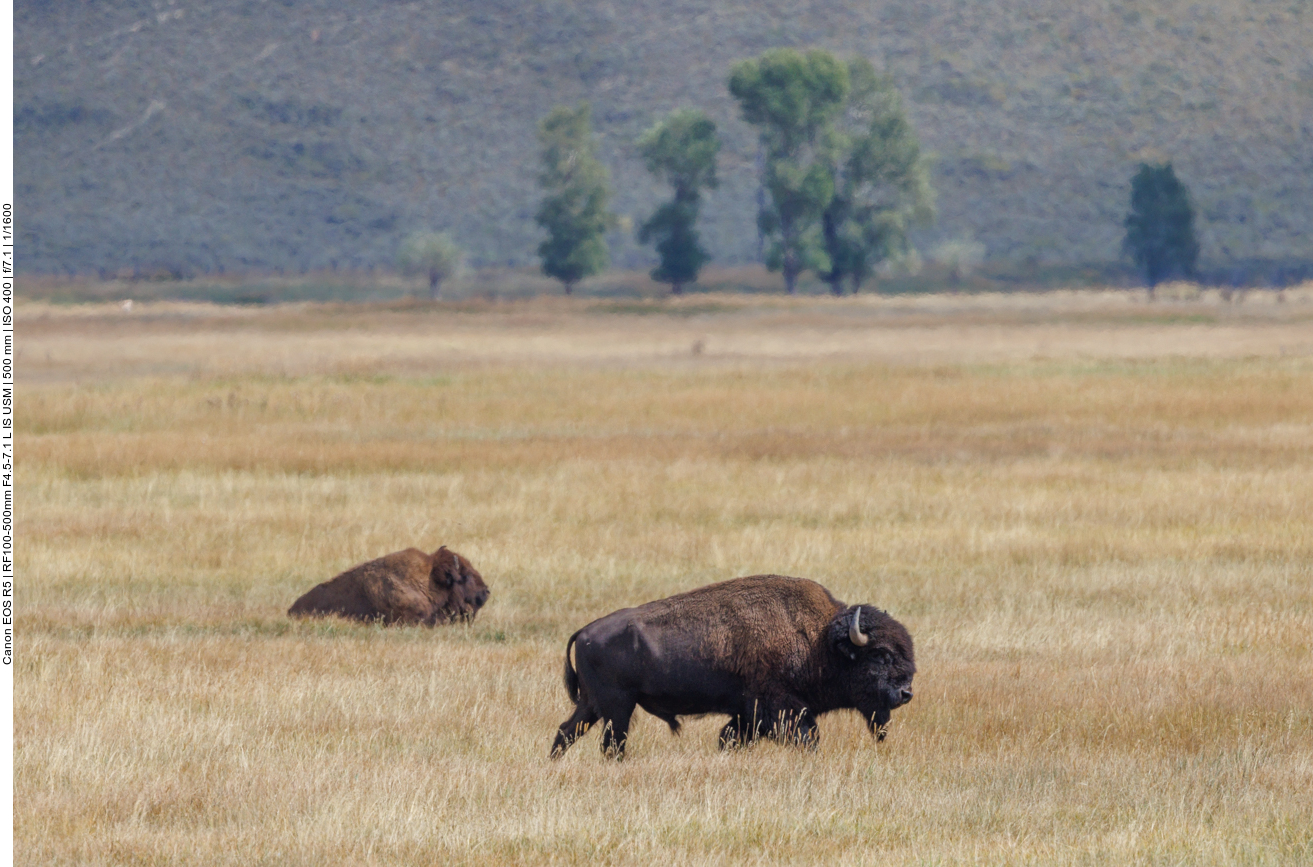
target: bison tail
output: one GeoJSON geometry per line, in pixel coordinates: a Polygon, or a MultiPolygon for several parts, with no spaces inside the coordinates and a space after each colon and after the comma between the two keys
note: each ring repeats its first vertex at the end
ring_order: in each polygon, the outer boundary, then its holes
{"type": "Polygon", "coordinates": [[[571,701],[578,705],[579,699],[579,680],[577,672],[571,662],[571,650],[581,630],[571,636],[567,643],[564,665],[564,684],[571,701]]]}

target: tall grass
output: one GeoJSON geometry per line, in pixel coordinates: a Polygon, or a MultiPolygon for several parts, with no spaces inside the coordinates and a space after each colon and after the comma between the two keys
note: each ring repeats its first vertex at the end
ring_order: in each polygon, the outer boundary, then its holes
{"type": "Polygon", "coordinates": [[[16,842],[23,863],[390,864],[437,863],[1081,863],[1292,864],[1313,859],[1313,374],[1305,355],[1250,357],[1240,347],[1311,338],[1299,315],[1212,324],[1107,319],[1082,327],[1112,350],[1096,356],[1065,348],[1033,360],[994,350],[1001,327],[1033,345],[1086,310],[1077,302],[1000,323],[956,307],[903,324],[862,320],[860,311],[756,308],[673,318],[586,312],[545,302],[501,312],[446,312],[428,341],[461,334],[478,353],[437,352],[420,336],[435,320],[364,309],[346,325],[322,309],[118,318],[61,314],[20,321],[20,619],[16,679],[16,842]],[[559,679],[565,636],[601,613],[717,580],[765,570],[814,577],[847,601],[880,604],[909,626],[918,644],[917,699],[895,715],[889,740],[877,746],[854,715],[825,716],[816,754],[767,745],[729,756],[714,749],[719,719],[692,720],[678,739],[640,712],[623,765],[604,762],[591,735],[557,764],[546,759],[552,733],[570,709],[559,679]],[[433,630],[290,622],[282,613],[298,593],[353,563],[413,544],[463,552],[486,576],[494,595],[474,625],[433,630]],[[958,330],[958,355],[924,363],[859,348],[836,356],[810,346],[819,327],[868,347],[942,329],[958,330]],[[1150,330],[1172,350],[1115,351],[1150,330]],[[734,338],[760,354],[715,355],[716,341],[734,338]],[[692,356],[688,335],[703,335],[709,350],[692,356]]]}

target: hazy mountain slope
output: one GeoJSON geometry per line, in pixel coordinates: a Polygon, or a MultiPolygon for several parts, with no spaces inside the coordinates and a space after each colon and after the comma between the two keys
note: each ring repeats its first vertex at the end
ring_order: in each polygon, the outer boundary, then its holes
{"type": "MultiPolygon", "coordinates": [[[[449,230],[482,262],[533,262],[537,121],[554,104],[588,98],[616,186],[615,210],[636,220],[648,213],[661,195],[635,157],[632,141],[656,116],[677,105],[701,105],[718,120],[726,137],[720,190],[706,208],[706,240],[720,262],[750,261],[756,251],[754,140],[724,89],[730,63],[780,44],[864,53],[896,75],[926,145],[938,155],[939,225],[923,240],[973,233],[995,257],[1060,261],[1107,260],[1117,257],[1129,180],[1140,158],[1171,158],[1198,201],[1205,257],[1313,257],[1313,1],[1229,0],[1065,3],[1058,0],[819,0],[809,3],[654,2],[303,0],[46,2],[16,1],[15,100],[20,268],[38,270],[165,266],[192,270],[389,264],[404,232],[427,225],[449,230]]],[[[612,245],[621,263],[645,262],[651,255],[618,231],[612,245]]]]}

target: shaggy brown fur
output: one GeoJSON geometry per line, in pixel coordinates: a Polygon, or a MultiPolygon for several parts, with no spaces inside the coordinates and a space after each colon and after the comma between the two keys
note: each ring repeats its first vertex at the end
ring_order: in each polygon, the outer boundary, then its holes
{"type": "Polygon", "coordinates": [[[605,723],[601,749],[609,756],[622,757],[632,710],[640,706],[678,731],[680,715],[727,714],[730,718],[720,735],[721,748],[743,746],[762,736],[813,746],[819,741],[816,717],[833,710],[854,709],[862,715],[873,733],[881,740],[892,710],[911,701],[915,668],[913,643],[906,629],[886,613],[870,605],[846,606],[815,581],[776,575],[759,575],[728,581],[612,613],[579,630],[567,643],[565,666],[566,689],[576,706],[573,715],[561,724],[551,752],[557,757],[594,724],[605,723]],[[572,644],[578,669],[569,661],[572,644]]]}
{"type": "Polygon", "coordinates": [[[478,571],[464,557],[443,546],[431,555],[411,548],[358,565],[313,588],[297,600],[287,612],[293,617],[334,615],[361,621],[377,621],[387,624],[422,624],[431,626],[459,619],[472,619],[491,593],[478,571]]]}

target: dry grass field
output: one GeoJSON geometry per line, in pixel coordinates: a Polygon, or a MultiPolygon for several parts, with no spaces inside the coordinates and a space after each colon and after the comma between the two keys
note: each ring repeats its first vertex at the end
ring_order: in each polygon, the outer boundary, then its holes
{"type": "Polygon", "coordinates": [[[22,864],[1296,864],[1313,859],[1313,308],[1307,287],[1280,304],[1197,297],[1155,302],[1109,293],[842,300],[696,296],[679,302],[559,300],[358,306],[23,305],[19,321],[19,625],[16,679],[16,849],[22,864]],[[625,763],[603,761],[592,733],[557,764],[546,759],[554,729],[571,709],[559,677],[566,636],[602,613],[718,580],[761,571],[814,577],[847,602],[874,602],[904,621],[918,642],[916,696],[877,746],[854,713],[825,716],[815,754],[767,744],[739,754],[716,752],[717,719],[692,720],[680,737],[638,712],[625,763]],[[353,564],[412,544],[467,554],[494,592],[475,624],[434,630],[288,621],[283,611],[301,591],[353,564]]]}

